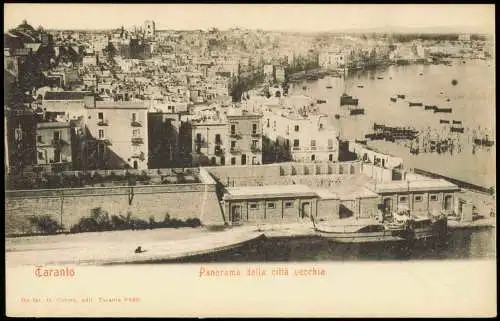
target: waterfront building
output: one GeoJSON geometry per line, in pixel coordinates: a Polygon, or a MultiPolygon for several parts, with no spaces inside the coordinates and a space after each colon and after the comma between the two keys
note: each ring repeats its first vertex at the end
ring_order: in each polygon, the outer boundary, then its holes
{"type": "Polygon", "coordinates": [[[88,159],[95,158],[98,167],[101,168],[105,167],[109,169],[114,168],[123,168],[148,169],[148,116],[147,118],[148,106],[142,101],[124,101],[112,102],[96,101],[93,106],[85,106],[86,110],[86,127],[89,135],[87,138],[90,150],[85,157],[88,159]]]}
{"type": "Polygon", "coordinates": [[[399,157],[394,156],[379,152],[365,145],[350,141],[348,144],[348,148],[349,152],[356,154],[358,158],[365,162],[376,165],[379,165],[384,168],[390,168],[390,169],[399,167],[403,165],[403,159],[399,157]]]}
{"type": "Polygon", "coordinates": [[[409,209],[412,213],[426,215],[430,213],[436,215],[441,213],[449,216],[453,216],[460,211],[459,207],[458,194],[460,190],[458,186],[443,179],[430,179],[421,176],[408,173],[404,180],[395,180],[390,182],[376,183],[368,186],[371,190],[379,195],[379,202],[385,215],[391,215],[394,210],[401,209],[409,209]]]}
{"type": "Polygon", "coordinates": [[[36,151],[37,155],[36,160],[36,164],[50,167],[51,169],[64,170],[72,170],[72,150],[71,127],[69,122],[64,122],[50,121],[48,122],[41,122],[36,124],[36,151]]]}
{"type": "Polygon", "coordinates": [[[338,51],[323,51],[319,53],[318,62],[319,62],[319,66],[326,69],[333,69],[333,70],[345,68],[347,59],[347,57],[344,52],[338,51]]]}
{"type": "Polygon", "coordinates": [[[291,160],[299,162],[333,161],[337,161],[339,150],[336,130],[327,126],[327,115],[299,112],[279,106],[268,106],[263,113],[263,133],[266,138],[264,147],[267,161],[280,161],[291,160]]]}
{"type": "Polygon", "coordinates": [[[318,196],[312,189],[304,185],[271,185],[267,186],[232,187],[226,188],[223,200],[223,204],[225,221],[233,225],[238,225],[244,223],[251,223],[272,222],[272,223],[310,221],[311,216],[316,217],[318,196]]]}

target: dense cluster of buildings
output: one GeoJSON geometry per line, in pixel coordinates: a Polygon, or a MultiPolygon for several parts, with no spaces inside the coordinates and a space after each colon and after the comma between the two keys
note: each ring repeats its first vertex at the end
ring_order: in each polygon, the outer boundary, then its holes
{"type": "MultiPolygon", "coordinates": [[[[395,179],[395,170],[401,167],[400,159],[377,153],[357,144],[348,146],[357,161],[352,164],[339,164],[341,150],[338,131],[318,109],[314,100],[306,96],[288,96],[283,88],[288,73],[318,66],[328,69],[356,69],[399,61],[425,61],[439,47],[417,42],[389,44],[383,41],[369,41],[363,45],[354,40],[347,45],[320,44],[314,36],[234,29],[184,32],[157,30],[154,21],[146,21],[143,26],[127,30],[123,28],[109,32],[53,32],[34,28],[25,22],[4,34],[5,132],[5,167],[8,172],[52,172],[102,169],[146,169],[209,166],[237,167],[275,163],[292,164],[277,168],[276,177],[256,176],[254,183],[228,186],[223,197],[224,214],[228,222],[251,221],[270,218],[277,221],[300,219],[321,213],[342,219],[342,208],[347,208],[354,217],[374,217],[380,212],[377,207],[381,204],[384,212],[403,204],[420,211],[454,211],[458,189],[445,181],[403,176],[395,179]],[[372,181],[344,183],[346,176],[368,178],[372,181]],[[345,186],[355,186],[353,190],[345,190],[345,186]]],[[[461,36],[459,42],[465,53],[481,51],[468,37],[461,36]]],[[[223,174],[211,173],[222,181],[231,179],[223,174]]]]}

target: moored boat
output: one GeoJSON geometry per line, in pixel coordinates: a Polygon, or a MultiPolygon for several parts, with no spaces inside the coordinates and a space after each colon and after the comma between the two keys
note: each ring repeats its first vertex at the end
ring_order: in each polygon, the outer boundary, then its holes
{"type": "Polygon", "coordinates": [[[313,227],[317,234],[336,242],[343,243],[363,243],[382,242],[409,241],[426,239],[438,237],[446,235],[447,225],[447,218],[443,215],[437,217],[425,216],[412,216],[408,212],[394,213],[392,220],[384,223],[371,219],[353,221],[357,224],[331,224],[329,225],[322,223],[317,224],[312,217],[313,227]]]}
{"type": "Polygon", "coordinates": [[[434,113],[452,113],[452,108],[435,108],[434,111],[434,113]]]}
{"type": "Polygon", "coordinates": [[[398,93],[397,98],[404,99],[405,99],[406,96],[403,94],[399,94],[398,93]]]}
{"type": "Polygon", "coordinates": [[[395,102],[397,101],[397,98],[391,97],[390,96],[390,101],[395,102]]]}
{"type": "Polygon", "coordinates": [[[411,107],[416,106],[423,106],[423,103],[419,102],[409,102],[409,106],[411,107]]]}

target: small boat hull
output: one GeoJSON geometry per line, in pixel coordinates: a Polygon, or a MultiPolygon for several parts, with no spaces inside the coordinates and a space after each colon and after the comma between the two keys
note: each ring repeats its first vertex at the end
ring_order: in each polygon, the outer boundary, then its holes
{"type": "Polygon", "coordinates": [[[366,233],[343,233],[327,232],[317,229],[317,234],[332,241],[340,243],[365,243],[388,242],[393,242],[404,241],[407,240],[399,235],[401,234],[397,231],[389,231],[366,233]]]}

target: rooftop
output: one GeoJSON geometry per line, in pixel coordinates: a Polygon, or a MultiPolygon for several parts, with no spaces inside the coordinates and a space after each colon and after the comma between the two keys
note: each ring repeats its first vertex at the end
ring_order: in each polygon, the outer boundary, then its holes
{"type": "Polygon", "coordinates": [[[45,93],[44,100],[83,100],[85,96],[91,95],[91,93],[89,92],[75,91],[50,91],[45,93]]]}
{"type": "Polygon", "coordinates": [[[70,127],[70,123],[68,122],[59,122],[55,121],[53,122],[41,122],[36,124],[37,129],[41,129],[58,128],[68,128],[70,127]]]}
{"type": "Polygon", "coordinates": [[[226,193],[224,197],[225,200],[250,199],[275,198],[298,197],[317,197],[317,195],[312,189],[307,186],[303,185],[269,185],[267,186],[258,186],[238,187],[226,188],[226,193]]]}
{"type": "Polygon", "coordinates": [[[145,109],[145,110],[149,108],[144,101],[95,101],[95,106],[91,107],[87,107],[85,108],[108,109],[145,109]]]}
{"type": "Polygon", "coordinates": [[[405,191],[431,191],[454,190],[460,190],[460,188],[456,185],[443,179],[417,179],[419,180],[403,181],[395,181],[387,183],[378,184],[373,188],[375,192],[380,193],[385,193],[405,191]]]}

